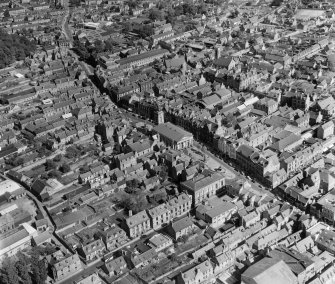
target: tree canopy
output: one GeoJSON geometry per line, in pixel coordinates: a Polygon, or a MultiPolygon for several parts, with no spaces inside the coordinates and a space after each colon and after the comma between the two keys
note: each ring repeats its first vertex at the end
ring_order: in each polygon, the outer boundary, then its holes
{"type": "Polygon", "coordinates": [[[4,68],[9,65],[18,60],[23,60],[33,52],[36,50],[36,46],[35,42],[28,40],[25,36],[21,36],[17,34],[9,34],[2,30],[0,30],[0,68],[4,68]]]}

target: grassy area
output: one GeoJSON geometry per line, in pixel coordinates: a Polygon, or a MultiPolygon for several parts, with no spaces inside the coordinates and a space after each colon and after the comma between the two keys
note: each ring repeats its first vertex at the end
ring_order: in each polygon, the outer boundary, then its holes
{"type": "Polygon", "coordinates": [[[186,243],[178,243],[178,245],[176,247],[176,254],[179,255],[181,255],[180,254],[193,249],[195,250],[206,243],[208,240],[200,231],[195,237],[191,236],[189,238],[186,243]]]}

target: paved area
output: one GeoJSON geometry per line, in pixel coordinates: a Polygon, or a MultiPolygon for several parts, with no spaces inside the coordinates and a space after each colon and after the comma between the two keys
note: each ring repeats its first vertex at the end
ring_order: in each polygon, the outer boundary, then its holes
{"type": "Polygon", "coordinates": [[[221,163],[217,161],[213,158],[212,157],[208,157],[206,163],[207,165],[210,169],[215,171],[216,170],[221,172],[224,173],[226,178],[232,180],[230,179],[234,179],[236,176],[233,172],[228,169],[223,167],[222,163],[221,163]]]}

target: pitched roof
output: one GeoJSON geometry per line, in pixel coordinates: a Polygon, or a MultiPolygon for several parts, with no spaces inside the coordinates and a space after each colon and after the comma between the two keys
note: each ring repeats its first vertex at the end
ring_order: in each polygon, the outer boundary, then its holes
{"type": "Polygon", "coordinates": [[[297,283],[297,278],[283,260],[274,259],[266,257],[249,267],[242,275],[242,279],[245,283],[266,284],[270,283],[273,284],[283,284],[281,283],[292,284],[297,283]]]}
{"type": "Polygon", "coordinates": [[[170,139],[173,141],[178,142],[188,137],[193,137],[193,135],[189,132],[186,131],[181,128],[176,126],[169,122],[163,124],[161,124],[155,127],[154,129],[157,133],[170,139]]]}

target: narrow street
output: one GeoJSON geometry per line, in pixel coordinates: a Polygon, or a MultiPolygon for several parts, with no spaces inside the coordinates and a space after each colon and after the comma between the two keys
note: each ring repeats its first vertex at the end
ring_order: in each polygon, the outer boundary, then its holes
{"type": "Polygon", "coordinates": [[[62,31],[68,41],[72,42],[73,40],[72,34],[68,25],[68,22],[70,14],[69,4],[69,0],[64,0],[63,5],[64,5],[65,13],[62,23],[62,31]]]}

